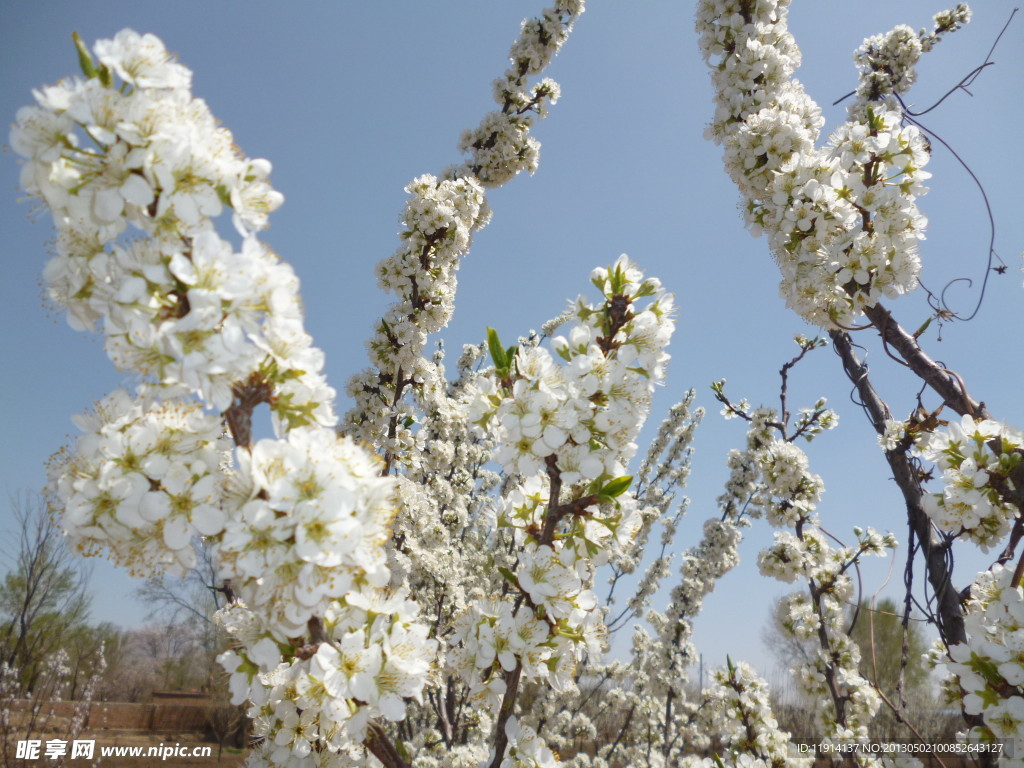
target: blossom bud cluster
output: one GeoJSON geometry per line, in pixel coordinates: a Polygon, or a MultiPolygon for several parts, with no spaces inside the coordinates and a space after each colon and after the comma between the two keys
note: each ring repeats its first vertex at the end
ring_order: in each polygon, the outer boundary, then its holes
{"type": "Polygon", "coordinates": [[[658,632],[657,639],[647,638],[644,630],[640,629],[634,639],[634,656],[639,639],[641,645],[652,644],[649,653],[659,656],[657,664],[666,673],[650,681],[654,692],[661,693],[676,685],[675,681],[684,679],[691,664],[698,654],[692,642],[693,622],[702,609],[705,597],[713,591],[719,579],[739,563],[739,545],[742,538],[742,529],[751,523],[743,517],[757,488],[759,479],[754,451],[748,445],[748,450],[730,452],[727,462],[730,472],[724,492],[717,500],[722,515],[704,521],[702,541],[683,552],[678,584],[672,590],[667,611],[663,614],[653,610],[647,611],[647,618],[658,632]]]}
{"type": "Polygon", "coordinates": [[[952,534],[962,534],[986,551],[1004,537],[1018,514],[1016,507],[1003,499],[1010,474],[1020,465],[1024,434],[1020,430],[992,420],[977,420],[966,414],[959,423],[953,423],[930,432],[919,433],[915,446],[922,457],[936,464],[942,472],[943,489],[941,493],[926,495],[923,499],[924,509],[939,529],[952,534]]]}
{"type": "Polygon", "coordinates": [[[373,368],[352,377],[347,390],[356,403],[346,416],[346,427],[357,437],[374,444],[390,455],[407,455],[414,441],[409,429],[416,420],[412,406],[400,397],[409,384],[442,386],[434,366],[422,356],[428,334],[442,329],[452,317],[459,259],[468,252],[472,232],[484,226],[489,217],[483,190],[474,179],[440,180],[429,174],[414,179],[405,189],[409,196],[402,218],[402,245],[392,256],[378,263],[376,270],[381,289],[399,296],[376,326],[367,343],[373,368]]]}
{"type": "Polygon", "coordinates": [[[11,144],[24,158],[22,186],[48,206],[58,229],[55,254],[44,271],[50,297],[67,309],[69,322],[77,329],[91,329],[101,320],[108,354],[119,369],[142,374],[172,396],[195,394],[222,411],[232,403],[232,386],[257,374],[271,387],[270,403],[276,417],[288,423],[333,423],[331,405],[334,395],[320,373],[324,360],[303,329],[295,275],[254,234],[284,199],[267,183],[270,163],[240,156],[229,131],[218,125],[204,102],[189,94],[191,72],[174,62],[156,37],[122,29],[113,40],[100,40],[94,48],[99,65],[82,49],[84,77],[67,79],[35,92],[37,105],[22,108],[11,131],[11,144]],[[229,206],[245,242],[239,253],[218,234],[211,220],[229,206]],[[128,240],[129,232],[144,236],[128,240]]]}
{"type": "Polygon", "coordinates": [[[538,168],[540,142],[529,134],[534,122],[534,115],[540,118],[546,117],[548,104],[555,105],[561,92],[558,84],[550,78],[544,78],[530,87],[528,78],[542,73],[568,38],[575,21],[584,12],[584,0],[559,0],[537,18],[525,20],[519,36],[510,49],[511,66],[493,84],[494,101],[502,108],[487,114],[476,128],[464,132],[460,138],[458,150],[470,154],[469,158],[457,173],[473,175],[487,188],[501,186],[524,170],[532,173],[538,168]]]}
{"type": "Polygon", "coordinates": [[[948,648],[950,660],[946,665],[958,685],[964,712],[981,717],[985,725],[976,727],[967,735],[971,741],[991,742],[998,741],[1011,742],[1024,736],[1024,601],[1024,592],[1019,584],[1012,584],[1013,569],[998,565],[981,574],[972,586],[964,620],[968,641],[948,648]]]}
{"type": "Polygon", "coordinates": [[[747,222],[755,236],[766,232],[783,277],[779,289],[789,306],[810,322],[829,328],[851,326],[856,316],[886,296],[892,298],[915,288],[920,268],[916,241],[923,239],[926,222],[914,202],[925,190],[928,144],[915,126],[902,126],[902,111],[891,95],[909,87],[920,51],[967,20],[968,13],[957,8],[950,19],[938,19],[935,33],[921,37],[904,27],[865,42],[857,57],[861,86],[846,123],[833,133],[825,147],[815,147],[823,121],[820,110],[793,77],[801,57],[787,26],[787,0],[749,4],[731,0],[705,0],[697,13],[702,49],[711,66],[716,95],[716,113],[708,135],[724,147],[726,168],[744,197],[747,222]]]}
{"type": "Polygon", "coordinates": [[[180,576],[197,565],[192,537],[220,534],[226,518],[219,506],[219,462],[225,446],[220,419],[204,413],[199,405],[174,401],[161,402],[152,397],[134,399],[119,389],[95,405],[94,411],[74,417],[82,431],[72,456],[60,457],[55,468],[57,493],[64,506],[64,523],[70,543],[81,552],[88,555],[102,553],[137,576],[149,576],[161,570],[180,576]]]}
{"type": "MultiPolygon", "coordinates": [[[[635,728],[665,735],[666,741],[657,748],[665,751],[666,764],[686,764],[686,755],[709,748],[711,731],[697,716],[700,703],[680,695],[689,670],[697,655],[693,642],[693,623],[703,606],[703,600],[715,588],[717,581],[739,562],[738,548],[741,538],[741,529],[750,523],[743,516],[756,486],[757,474],[750,451],[733,451],[729,458],[731,476],[724,494],[718,500],[722,515],[705,520],[701,541],[683,552],[678,582],[672,590],[664,613],[649,607],[643,615],[651,629],[637,624],[632,639],[633,663],[623,671],[629,683],[623,706],[635,712],[631,724],[635,728]],[[666,709],[666,696],[674,705],[666,709]]],[[[650,751],[639,741],[635,747],[624,749],[626,764],[646,764],[650,751]]],[[[668,571],[668,558],[660,558],[661,570],[668,571]]]]}
{"type": "MultiPolygon", "coordinates": [[[[862,556],[883,553],[897,546],[893,535],[855,528],[857,547],[833,547],[819,527],[815,511],[825,487],[820,477],[810,472],[806,454],[793,442],[798,435],[809,441],[823,430],[834,427],[837,421],[821,400],[801,414],[795,434],[786,438],[786,424],[779,421],[774,410],[732,404],[723,394],[724,381],[713,386],[719,400],[726,404],[726,412],[749,421],[746,453],[735,457],[734,479],[730,484],[740,502],[749,497],[751,517],[764,517],[772,526],[785,528],[775,534],[775,542],[758,555],[761,574],[788,582],[805,581],[809,587],[780,600],[776,619],[783,632],[800,640],[816,639],[821,646],[813,658],[794,667],[797,685],[805,695],[820,701],[815,710],[817,727],[823,737],[838,743],[862,742],[868,738],[867,726],[881,702],[876,692],[857,670],[861,651],[847,633],[846,607],[854,602],[855,586],[849,572],[862,556]]],[[[806,352],[807,340],[798,338],[798,342],[806,352]]]]}
{"type": "Polygon", "coordinates": [[[415,465],[417,450],[412,428],[418,419],[415,407],[402,397],[408,388],[426,399],[426,412],[435,404],[429,396],[444,389],[443,373],[423,355],[427,336],[445,326],[453,314],[458,263],[468,253],[472,234],[486,225],[491,217],[483,188],[501,186],[523,170],[535,171],[539,159],[539,142],[529,135],[534,115],[545,116],[547,103],[555,103],[560,92],[556,83],[546,78],[530,88],[526,78],[542,73],[567,38],[574,22],[584,9],[584,0],[559,0],[538,19],[526,21],[510,53],[512,65],[495,84],[495,98],[502,110],[485,115],[479,127],[464,134],[458,148],[471,154],[470,161],[446,171],[442,180],[428,174],[415,179],[405,188],[410,197],[401,218],[403,246],[376,266],[380,288],[397,296],[384,318],[378,321],[368,345],[372,367],[350,378],[347,392],[356,402],[342,422],[349,433],[383,450],[389,464],[397,459],[415,465]]]}
{"type": "Polygon", "coordinates": [[[896,97],[910,89],[916,79],[916,67],[922,53],[930,50],[944,34],[954,31],[970,21],[971,12],[967,4],[961,3],[954,8],[935,15],[933,32],[922,30],[917,32],[905,25],[899,25],[889,32],[867,38],[853,56],[861,76],[857,91],[857,100],[861,103],[885,101],[889,107],[895,109],[900,107],[896,97]]]}
{"type": "Polygon", "coordinates": [[[402,593],[389,593],[369,587],[351,592],[324,610],[319,640],[297,651],[260,634],[258,619],[239,601],[216,615],[235,647],[217,658],[230,676],[229,683],[235,705],[250,700],[249,715],[254,721],[254,737],[262,740],[248,764],[281,766],[314,765],[351,766],[351,759],[360,756],[370,722],[380,717],[396,722],[405,718],[408,699],[421,701],[426,675],[437,649],[437,641],[427,637],[426,625],[418,620],[418,607],[402,593]]]}

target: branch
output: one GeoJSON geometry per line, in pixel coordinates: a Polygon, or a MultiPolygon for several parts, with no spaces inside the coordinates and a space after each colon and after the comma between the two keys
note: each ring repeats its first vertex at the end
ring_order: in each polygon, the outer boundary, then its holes
{"type": "Polygon", "coordinates": [[[522,661],[518,658],[516,666],[511,672],[506,673],[506,689],[499,712],[495,728],[496,728],[494,743],[495,753],[489,768],[500,768],[504,758],[504,754],[508,744],[508,737],[505,729],[508,721],[514,711],[522,669],[522,661]]]}
{"type": "Polygon", "coordinates": [[[367,736],[363,743],[366,748],[387,768],[411,768],[411,764],[406,761],[378,724],[372,722],[368,727],[367,736]]]}
{"type": "MultiPolygon", "coordinates": [[[[969,395],[961,378],[934,361],[924,352],[914,337],[905,330],[880,303],[865,309],[865,314],[879,332],[885,342],[899,353],[910,369],[941,397],[947,405],[961,415],[969,414],[977,418],[990,418],[987,408],[969,395]]],[[[836,333],[829,334],[835,339],[836,333]]],[[[858,383],[852,378],[854,385],[858,383]]]]}
{"type": "MultiPolygon", "coordinates": [[[[948,645],[966,642],[966,633],[957,590],[952,585],[952,572],[946,558],[947,544],[937,539],[921,502],[923,495],[916,469],[904,450],[885,451],[886,459],[904,498],[909,520],[921,545],[925,560],[927,576],[938,601],[938,626],[944,642],[948,645]]],[[[872,425],[878,434],[884,434],[884,421],[891,418],[891,412],[874,388],[869,378],[869,367],[858,359],[848,335],[844,332],[829,332],[835,349],[841,358],[846,375],[855,386],[872,425]]],[[[939,374],[949,383],[948,375],[921,352],[921,357],[937,369],[939,374]]],[[[954,394],[964,395],[957,387],[954,394]]],[[[909,340],[916,347],[916,340],[909,340]]],[[[902,332],[893,321],[893,326],[902,332]]]]}

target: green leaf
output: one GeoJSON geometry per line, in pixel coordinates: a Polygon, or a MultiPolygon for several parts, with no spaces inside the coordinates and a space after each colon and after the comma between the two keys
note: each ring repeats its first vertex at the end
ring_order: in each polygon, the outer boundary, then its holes
{"type": "Polygon", "coordinates": [[[610,481],[599,491],[599,495],[615,498],[621,495],[630,487],[633,477],[631,476],[621,476],[610,481]]]}
{"type": "Polygon", "coordinates": [[[994,689],[1004,683],[1004,680],[995,664],[973,653],[971,659],[967,664],[980,674],[994,689]]]}
{"type": "Polygon", "coordinates": [[[490,354],[495,365],[499,372],[506,371],[509,366],[506,357],[505,349],[502,346],[497,332],[493,329],[488,327],[487,332],[487,341],[490,354]]]}
{"type": "Polygon", "coordinates": [[[93,78],[97,76],[97,70],[90,53],[88,49],[77,32],[72,32],[72,38],[76,46],[79,58],[80,67],[84,75],[88,78],[93,78]]]}
{"type": "Polygon", "coordinates": [[[508,568],[502,567],[498,567],[499,572],[507,581],[513,585],[517,585],[518,583],[516,578],[514,574],[508,568]]]}

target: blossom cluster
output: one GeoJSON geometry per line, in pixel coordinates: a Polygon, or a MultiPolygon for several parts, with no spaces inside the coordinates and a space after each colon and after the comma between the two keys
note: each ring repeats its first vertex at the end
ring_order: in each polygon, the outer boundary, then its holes
{"type": "Polygon", "coordinates": [[[558,364],[546,348],[517,349],[513,360],[508,360],[495,378],[482,382],[470,407],[470,419],[482,427],[495,429],[500,445],[494,456],[508,474],[533,475],[550,465],[557,468],[562,485],[570,487],[624,474],[624,463],[636,453],[635,437],[646,416],[652,389],[661,378],[668,355],[664,350],[672,332],[672,299],[654,277],[646,279],[624,255],[609,269],[595,269],[591,281],[603,293],[604,303],[593,306],[581,297],[575,304],[576,322],[566,335],[555,337],[550,344],[563,364],[558,364]],[[643,308],[635,304],[649,296],[650,300],[643,308]]]}
{"type": "Polygon", "coordinates": [[[595,567],[608,561],[609,552],[628,546],[642,524],[635,498],[625,493],[633,479],[624,475],[626,462],[636,451],[634,440],[646,416],[651,391],[661,378],[667,355],[664,350],[672,330],[672,301],[655,279],[648,279],[624,256],[610,268],[594,270],[592,281],[603,294],[600,305],[577,299],[574,311],[576,321],[567,334],[550,342],[562,364],[545,348],[527,345],[504,349],[492,330],[489,342],[495,369],[470,389],[469,419],[498,442],[495,458],[515,481],[498,509],[496,535],[510,534],[516,557],[514,567],[503,571],[509,595],[504,600],[478,600],[458,617],[449,661],[482,704],[496,714],[507,692],[510,678],[543,681],[558,691],[572,686],[575,664],[585,657],[595,661],[603,650],[605,629],[592,587],[595,567]]]}
{"type": "Polygon", "coordinates": [[[790,756],[791,748],[788,733],[780,730],[771,708],[768,687],[750,666],[744,662],[734,663],[727,658],[727,668],[711,671],[711,686],[703,691],[699,722],[722,740],[729,758],[737,761],[742,754],[766,761],[768,765],[778,768],[797,762],[790,756]]]}
{"type": "Polygon", "coordinates": [[[402,594],[367,587],[349,592],[324,610],[316,641],[297,650],[261,634],[257,617],[238,601],[216,615],[235,647],[217,658],[228,673],[234,704],[249,700],[249,715],[254,721],[254,737],[262,740],[249,759],[249,765],[293,766],[314,764],[326,766],[347,766],[363,754],[361,745],[376,719],[404,720],[407,700],[421,701],[427,674],[437,648],[437,641],[427,637],[426,625],[418,620],[418,606],[402,594]]]}
{"type": "Polygon", "coordinates": [[[271,390],[269,400],[277,418],[287,423],[333,423],[331,405],[334,395],[320,373],[324,360],[303,328],[294,272],[254,237],[283,199],[268,183],[270,163],[241,156],[228,130],[219,126],[204,102],[190,95],[190,71],[173,60],[157,37],[122,29],[113,40],[100,40],[94,48],[98,65],[81,45],[84,78],[69,78],[35,92],[37,104],[20,109],[10,137],[12,147],[26,159],[21,173],[24,189],[47,204],[57,228],[56,251],[44,273],[50,297],[67,310],[69,322],[77,329],[90,329],[101,321],[108,355],[119,369],[140,374],[172,396],[195,394],[221,411],[231,404],[234,385],[257,375],[271,390]],[[211,219],[230,206],[244,245],[238,252],[218,234],[211,219]]]}
{"type": "Polygon", "coordinates": [[[158,400],[152,397],[134,399],[119,389],[98,402],[93,411],[74,418],[81,431],[73,454],[57,461],[56,491],[64,506],[64,524],[70,543],[83,554],[103,554],[136,575],[148,576],[160,570],[179,575],[196,565],[193,537],[218,535],[224,528],[226,518],[220,506],[219,466],[225,445],[220,419],[204,413],[198,404],[158,400]]]}
{"type": "MultiPolygon", "coordinates": [[[[404,593],[392,590],[385,548],[397,499],[394,479],[381,477],[381,461],[334,431],[333,392],[322,377],[323,357],[304,330],[296,277],[255,235],[282,198],[267,185],[269,162],[241,157],[228,131],[218,126],[204,103],[190,96],[190,71],[173,60],[157,38],[126,30],[89,50],[79,43],[84,78],[65,80],[36,94],[37,105],[20,111],[11,142],[26,158],[22,179],[28,191],[47,203],[58,229],[57,254],[45,270],[52,297],[67,306],[72,325],[84,329],[101,322],[111,360],[142,379],[137,397],[118,391],[76,420],[83,431],[74,453],[58,459],[51,475],[65,505],[64,526],[75,545],[89,553],[102,549],[137,574],[180,573],[195,565],[198,538],[211,550],[219,588],[232,599],[224,621],[238,648],[222,657],[237,700],[251,696],[266,757],[275,765],[311,764],[313,752],[358,753],[374,718],[403,719],[407,699],[420,699],[437,646],[404,593]],[[252,442],[253,409],[268,404],[278,437],[252,442]],[[239,252],[220,235],[212,219],[230,206],[243,245],[239,252]],[[225,423],[237,446],[233,465],[225,457],[225,423]]],[[[436,220],[423,231],[445,236],[448,224],[436,220]]]]}
{"type": "Polygon", "coordinates": [[[787,25],[788,0],[747,4],[732,0],[705,0],[699,7],[697,25],[716,91],[716,113],[708,135],[724,147],[725,167],[743,195],[747,221],[754,235],[767,234],[783,277],[779,288],[789,307],[811,322],[826,328],[846,327],[883,296],[892,298],[916,288],[920,267],[916,243],[923,238],[926,221],[916,207],[916,198],[926,191],[928,144],[915,126],[903,126],[899,102],[892,95],[910,86],[919,54],[968,19],[965,8],[937,17],[935,32],[918,34],[905,27],[866,41],[857,56],[861,83],[846,123],[839,127],[822,147],[816,145],[823,122],[820,109],[793,77],[801,56],[787,25]]]}
{"type": "Polygon", "coordinates": [[[500,764],[500,768],[556,768],[559,764],[553,753],[544,743],[533,728],[519,723],[518,718],[512,716],[507,722],[505,728],[508,739],[508,747],[506,755],[500,764]]]}
{"type": "Polygon", "coordinates": [[[1024,432],[990,419],[979,420],[965,414],[961,420],[928,432],[917,433],[916,448],[922,457],[936,464],[942,472],[943,489],[941,493],[926,495],[923,500],[924,509],[939,529],[951,534],[962,534],[985,550],[1006,536],[1019,511],[1003,498],[1009,476],[1020,463],[1024,444],[1024,432]]]}
{"type": "MultiPolygon", "coordinates": [[[[707,739],[679,739],[680,729],[692,718],[696,705],[677,695],[686,673],[687,662],[673,666],[672,620],[649,607],[664,579],[670,574],[677,526],[687,508],[687,498],[676,496],[689,471],[690,447],[693,432],[704,414],[702,409],[689,410],[696,393],[691,391],[668,411],[628,490],[639,506],[640,528],[630,543],[609,553],[605,621],[609,634],[628,626],[635,619],[645,618],[660,633],[652,638],[648,628],[636,626],[632,661],[586,659],[586,669],[574,672],[579,684],[557,690],[550,683],[531,690],[530,721],[544,724],[544,740],[559,755],[576,754],[564,764],[580,768],[602,768],[616,764],[661,764],[648,759],[669,745],[665,760],[674,760],[691,747],[707,747],[707,739]],[[625,574],[634,573],[641,558],[647,563],[643,575],[618,607],[615,593],[624,583],[625,574]],[[660,524],[660,550],[654,558],[649,557],[652,532],[660,524]],[[580,745],[594,743],[596,753],[591,755],[580,745]],[[597,707],[579,706],[581,701],[601,702],[597,707]],[[645,734],[659,743],[653,745],[636,734],[645,734]],[[624,721],[620,714],[624,712],[631,713],[624,721]],[[673,706],[665,707],[667,696],[673,706]]],[[[688,634],[683,647],[691,648],[688,634]]],[[[709,562],[718,562],[713,551],[709,562]]],[[[673,598],[668,611],[676,610],[673,598]]]]}
{"type": "Polygon", "coordinates": [[[1000,741],[1011,742],[1024,736],[1024,592],[1019,584],[1012,584],[1013,570],[997,564],[990,570],[982,573],[972,586],[964,620],[968,638],[966,642],[949,647],[946,669],[953,674],[965,713],[972,715],[980,715],[985,725],[974,727],[968,735],[972,741],[991,742],[1000,741]]]}
{"type": "Polygon", "coordinates": [[[267,630],[280,640],[303,635],[308,621],[340,598],[365,584],[380,588],[390,581],[384,549],[394,511],[394,480],[379,476],[380,462],[348,438],[338,438],[333,430],[309,427],[292,429],[284,440],[262,439],[246,450],[237,450],[238,466],[226,484],[224,506],[228,518],[222,535],[214,539],[213,550],[220,578],[229,582],[238,597],[265,620],[267,630]]]}

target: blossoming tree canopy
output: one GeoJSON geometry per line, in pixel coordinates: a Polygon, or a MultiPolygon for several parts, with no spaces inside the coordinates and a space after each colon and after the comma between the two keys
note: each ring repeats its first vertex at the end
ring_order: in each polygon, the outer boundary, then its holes
{"type": "MultiPolygon", "coordinates": [[[[712,749],[728,765],[799,763],[796,738],[779,727],[763,682],[749,665],[729,659],[704,690],[687,691],[687,671],[696,658],[693,622],[720,580],[738,564],[744,529],[763,519],[774,536],[756,559],[761,574],[798,587],[779,604],[781,630],[818,646],[794,671],[797,686],[815,705],[815,737],[841,745],[867,745],[883,698],[865,674],[864,654],[846,631],[861,563],[896,547],[894,535],[825,521],[824,484],[803,444],[839,423],[823,397],[793,415],[787,401],[790,370],[827,341],[798,336],[798,355],[783,366],[780,407],[752,407],[713,387],[726,415],[747,422],[746,444],[729,454],[727,487],[693,543],[676,544],[694,429],[702,416],[690,392],[672,407],[646,450],[637,446],[657,388],[664,379],[676,309],[672,294],[625,256],[591,273],[591,288],[554,321],[508,345],[490,328],[484,344],[466,347],[454,367],[427,346],[453,316],[458,270],[492,213],[489,194],[540,163],[535,127],[562,95],[545,72],[584,9],[581,0],[560,0],[523,25],[491,92],[496,106],[458,140],[462,161],[408,181],[398,247],[374,271],[391,304],[367,326],[369,365],[348,380],[349,409],[339,419],[322,352],[307,333],[296,273],[262,240],[270,216],[281,204],[268,161],[246,157],[192,88],[192,73],[153,35],[124,30],[89,47],[76,37],[82,75],[36,90],[34,105],[19,110],[9,143],[22,158],[22,186],[51,212],[58,235],[44,277],[47,293],[77,330],[97,330],[124,384],[75,420],[82,435],[53,462],[51,474],[69,539],[85,554],[102,554],[138,575],[182,573],[196,564],[196,546],[208,547],[228,606],[217,617],[231,645],[220,657],[235,703],[246,701],[258,741],[250,765],[533,766],[691,765],[712,749]],[[609,637],[632,624],[629,665],[608,656],[609,637]],[[679,579],[664,610],[654,601],[679,549],[679,579]]],[[[869,415],[906,502],[911,538],[923,547],[944,645],[933,654],[955,674],[948,691],[963,707],[976,746],[1016,736],[1023,693],[1016,656],[1019,592],[1011,547],[1001,564],[978,578],[965,609],[959,606],[942,553],[956,538],[995,548],[1020,527],[1019,431],[992,418],[958,375],[918,354],[883,305],[920,285],[925,218],[917,208],[931,156],[925,131],[913,124],[903,102],[920,56],[970,17],[966,6],[938,15],[931,31],[901,27],[866,41],[855,57],[860,76],[847,121],[822,142],[823,114],[794,76],[801,54],[787,26],[787,2],[700,2],[697,27],[716,93],[710,137],[721,145],[751,231],[768,236],[787,305],[828,334],[869,415]],[[901,421],[878,396],[846,332],[866,317],[962,420],[947,425],[925,409],[901,421]],[[925,460],[944,476],[939,493],[920,485],[925,460]]]]}

